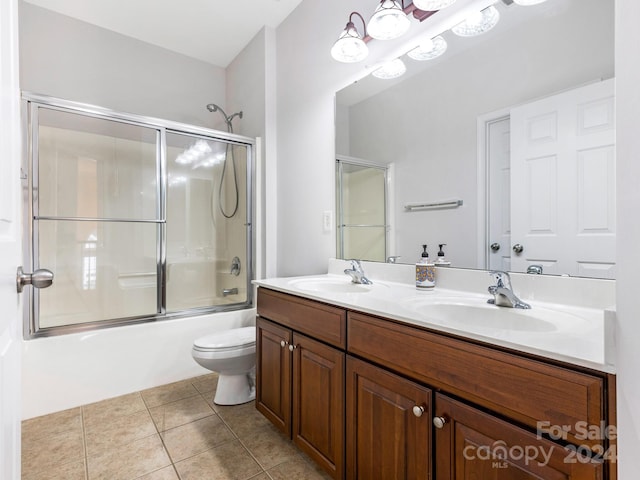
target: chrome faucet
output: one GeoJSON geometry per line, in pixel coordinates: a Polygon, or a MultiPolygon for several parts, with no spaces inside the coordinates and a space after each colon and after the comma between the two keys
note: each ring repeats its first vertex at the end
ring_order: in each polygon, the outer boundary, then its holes
{"type": "Polygon", "coordinates": [[[372,284],[372,281],[367,278],[366,277],[360,261],[352,258],[351,263],[351,269],[345,269],[344,273],[351,276],[352,279],[352,283],[361,284],[372,284]]]}
{"type": "Polygon", "coordinates": [[[523,309],[531,309],[530,305],[520,300],[513,291],[511,284],[510,276],[507,272],[501,271],[490,271],[489,274],[493,276],[497,284],[488,287],[488,292],[495,296],[486,302],[498,306],[523,309]]]}

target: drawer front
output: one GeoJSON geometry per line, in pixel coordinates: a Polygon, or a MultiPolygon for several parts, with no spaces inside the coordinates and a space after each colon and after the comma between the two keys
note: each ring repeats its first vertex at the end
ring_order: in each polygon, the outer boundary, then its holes
{"type": "Polygon", "coordinates": [[[260,287],[258,290],[257,311],[260,316],[271,320],[330,344],[342,348],[346,348],[346,310],[317,302],[260,287]]]}
{"type": "Polygon", "coordinates": [[[585,374],[429,332],[362,314],[350,312],[348,324],[348,351],[416,379],[485,407],[534,428],[561,427],[567,430],[566,439],[574,443],[593,446],[602,444],[602,438],[587,438],[585,426],[598,427],[605,418],[602,379],[585,374]]]}

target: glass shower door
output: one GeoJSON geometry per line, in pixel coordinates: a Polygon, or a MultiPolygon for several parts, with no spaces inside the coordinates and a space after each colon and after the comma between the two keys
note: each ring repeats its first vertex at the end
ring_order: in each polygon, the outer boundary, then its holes
{"type": "Polygon", "coordinates": [[[336,165],[337,218],[338,222],[337,237],[337,246],[338,258],[349,259],[355,259],[385,262],[387,255],[387,233],[386,194],[387,168],[381,166],[337,160],[336,165]]]}
{"type": "Polygon", "coordinates": [[[167,278],[166,303],[168,312],[218,305],[241,303],[247,300],[247,180],[248,147],[204,137],[176,132],[167,132],[167,170],[168,180],[167,203],[167,247],[166,264],[167,278]]]}
{"type": "Polygon", "coordinates": [[[46,268],[54,272],[55,280],[51,288],[33,291],[35,309],[39,314],[37,330],[114,319],[131,318],[158,313],[158,265],[156,247],[160,217],[156,157],[160,133],[155,129],[33,105],[32,110],[32,209],[33,263],[35,268],[46,268]]]}

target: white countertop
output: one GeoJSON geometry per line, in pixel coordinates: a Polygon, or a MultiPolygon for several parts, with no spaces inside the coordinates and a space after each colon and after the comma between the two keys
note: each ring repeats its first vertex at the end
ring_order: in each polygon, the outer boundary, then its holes
{"type": "Polygon", "coordinates": [[[266,279],[253,281],[256,285],[370,314],[381,316],[411,324],[495,345],[609,373],[615,373],[611,351],[613,344],[611,323],[615,316],[612,311],[601,308],[559,304],[524,298],[532,306],[532,310],[519,310],[485,304],[490,295],[437,287],[426,292],[406,283],[373,279],[373,285],[351,287],[350,278],[342,274],[320,275],[266,279]],[[460,315],[456,312],[454,318],[448,317],[448,309],[453,305],[454,309],[461,305],[472,305],[471,314],[460,315]],[[362,291],[343,291],[339,289],[313,288],[323,283],[330,285],[345,285],[346,289],[362,291]]]}

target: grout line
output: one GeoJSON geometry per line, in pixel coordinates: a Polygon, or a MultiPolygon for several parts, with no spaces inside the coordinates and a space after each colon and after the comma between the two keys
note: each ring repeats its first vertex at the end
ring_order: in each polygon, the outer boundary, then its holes
{"type": "Polygon", "coordinates": [[[84,464],[85,476],[86,480],[89,480],[88,455],[88,450],[86,437],[85,418],[84,419],[85,414],[85,410],[84,406],[80,406],[80,414],[82,437],[84,452],[84,464]]]}

